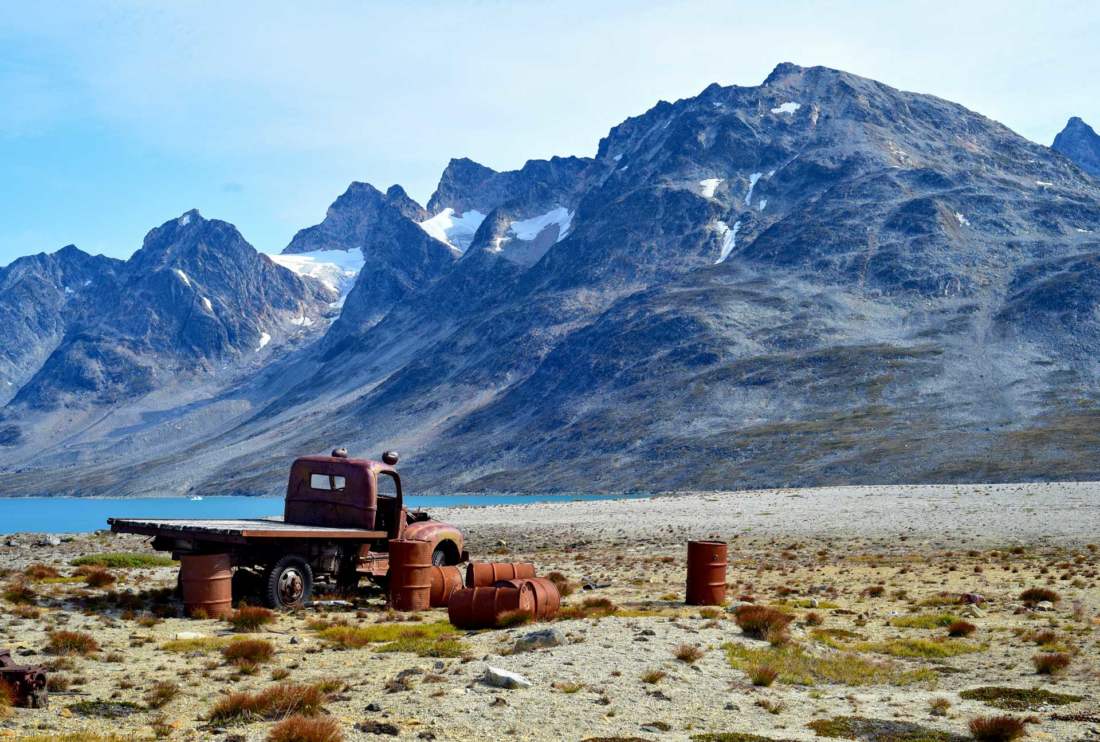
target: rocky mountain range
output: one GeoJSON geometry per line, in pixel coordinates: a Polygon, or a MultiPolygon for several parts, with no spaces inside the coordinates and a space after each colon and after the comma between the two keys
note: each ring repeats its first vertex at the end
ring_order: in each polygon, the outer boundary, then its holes
{"type": "Polygon", "coordinates": [[[0,421],[0,460],[7,494],[274,493],[292,456],[341,444],[366,455],[397,447],[410,490],[675,490],[842,483],[1096,478],[1099,411],[1096,365],[1100,343],[1100,187],[1073,136],[1048,149],[956,104],[827,68],[780,64],[759,87],[709,87],[693,98],[659,104],[611,129],[592,158],[555,158],[501,173],[465,159],[452,160],[423,209],[396,185],[385,192],[354,182],[316,226],[303,230],[271,261],[253,251],[230,225],[189,213],[151,232],[142,250],[127,262],[85,256],[71,249],[19,261],[2,270],[0,312],[16,330],[0,329],[0,371],[11,387],[0,421]],[[84,280],[105,283],[96,301],[79,298],[84,280]]]}

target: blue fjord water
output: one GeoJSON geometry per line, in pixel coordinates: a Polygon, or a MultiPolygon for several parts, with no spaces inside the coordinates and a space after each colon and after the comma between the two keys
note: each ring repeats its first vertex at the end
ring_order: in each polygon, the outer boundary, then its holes
{"type": "MultiPolygon", "coordinates": [[[[223,496],[192,500],[185,498],[147,498],[103,499],[62,497],[54,498],[0,498],[0,534],[24,532],[75,533],[107,528],[107,517],[146,518],[255,518],[282,514],[283,502],[282,497],[253,497],[223,496]]],[[[622,495],[578,494],[564,495],[480,495],[406,496],[406,507],[413,509],[426,509],[446,507],[610,499],[651,496],[647,494],[622,495]]]]}

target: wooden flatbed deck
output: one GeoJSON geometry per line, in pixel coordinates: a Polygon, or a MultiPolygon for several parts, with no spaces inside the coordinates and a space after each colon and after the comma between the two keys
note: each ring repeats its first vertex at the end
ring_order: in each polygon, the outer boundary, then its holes
{"type": "Polygon", "coordinates": [[[340,528],[295,524],[273,519],[142,519],[108,518],[112,532],[165,537],[186,538],[243,543],[253,539],[340,539],[368,541],[387,537],[387,531],[340,528]]]}

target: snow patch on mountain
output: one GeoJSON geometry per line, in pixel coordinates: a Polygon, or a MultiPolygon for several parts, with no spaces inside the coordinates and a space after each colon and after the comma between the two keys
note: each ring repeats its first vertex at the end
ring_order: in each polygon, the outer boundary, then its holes
{"type": "Polygon", "coordinates": [[[771,109],[771,113],[776,114],[792,114],[801,108],[801,104],[797,102],[785,102],[771,109]]]}
{"type": "Polygon", "coordinates": [[[535,239],[543,230],[552,225],[557,225],[558,229],[556,241],[560,241],[567,233],[571,225],[573,213],[564,207],[558,207],[541,215],[524,220],[513,222],[508,229],[518,239],[528,241],[535,239]]]}
{"type": "Polygon", "coordinates": [[[740,221],[735,222],[732,229],[723,221],[717,221],[714,228],[722,238],[721,250],[719,258],[714,263],[719,264],[725,261],[731,253],[735,246],[736,235],[740,227],[740,221]]]}
{"type": "Polygon", "coordinates": [[[338,293],[342,299],[351,289],[365,261],[361,249],[350,250],[334,250],[307,252],[291,254],[273,254],[268,256],[275,263],[296,273],[317,279],[330,289],[338,293]]]}
{"type": "Polygon", "coordinates": [[[176,267],[173,271],[187,287],[191,287],[192,284],[187,274],[183,271],[177,268],[176,267]]]}
{"type": "Polygon", "coordinates": [[[453,208],[447,207],[437,214],[424,221],[418,222],[419,226],[430,236],[449,245],[462,253],[469,247],[478,228],[484,220],[486,215],[476,210],[471,209],[462,214],[456,215],[453,208]]]}
{"type": "Polygon", "coordinates": [[[266,332],[262,332],[259,340],[259,344],[256,351],[262,350],[271,340],[271,335],[266,332]]]}
{"type": "Polygon", "coordinates": [[[756,184],[763,174],[760,172],[756,172],[749,175],[749,188],[745,198],[745,205],[751,205],[752,194],[756,184]]]}
{"type": "Polygon", "coordinates": [[[213,306],[209,298],[204,296],[200,299],[204,308],[207,312],[213,312],[213,306]]]}
{"type": "Polygon", "coordinates": [[[720,178],[710,178],[699,181],[699,184],[701,188],[700,192],[703,197],[709,199],[713,198],[717,188],[724,180],[720,178]]]}

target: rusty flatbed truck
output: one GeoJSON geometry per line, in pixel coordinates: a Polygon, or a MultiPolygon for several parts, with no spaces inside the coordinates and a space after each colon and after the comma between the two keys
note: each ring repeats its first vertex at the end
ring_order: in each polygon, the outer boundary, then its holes
{"type": "Polygon", "coordinates": [[[328,581],[341,590],[355,589],[364,576],[377,583],[385,583],[389,568],[388,543],[391,538],[420,539],[433,543],[432,562],[438,565],[457,564],[466,560],[463,535],[457,527],[430,519],[426,513],[406,511],[395,451],[383,453],[382,462],[348,458],[345,450],[337,449],[329,456],[305,456],[294,461],[289,476],[282,519],[107,519],[112,531],[150,536],[154,550],[172,552],[174,558],[191,555],[228,554],[234,567],[233,598],[256,592],[272,608],[293,608],[309,601],[316,579],[328,581]],[[381,495],[380,488],[393,493],[381,495]]]}

